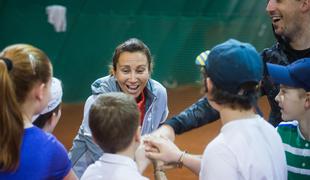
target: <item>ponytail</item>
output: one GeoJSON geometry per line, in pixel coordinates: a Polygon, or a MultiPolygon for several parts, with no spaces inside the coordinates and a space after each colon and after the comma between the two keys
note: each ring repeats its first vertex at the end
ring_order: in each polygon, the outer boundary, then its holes
{"type": "Polygon", "coordinates": [[[0,171],[12,172],[18,168],[20,159],[20,152],[24,131],[24,126],[23,113],[21,107],[26,101],[28,95],[34,87],[36,83],[46,83],[51,79],[52,73],[52,67],[48,58],[43,51],[33,46],[25,44],[16,44],[6,47],[0,54],[0,171]]]}
{"type": "Polygon", "coordinates": [[[0,171],[13,171],[18,168],[19,163],[20,155],[20,150],[24,128],[22,114],[20,111],[19,103],[17,102],[16,95],[14,89],[13,84],[9,75],[9,69],[7,62],[0,58],[0,171]]]}

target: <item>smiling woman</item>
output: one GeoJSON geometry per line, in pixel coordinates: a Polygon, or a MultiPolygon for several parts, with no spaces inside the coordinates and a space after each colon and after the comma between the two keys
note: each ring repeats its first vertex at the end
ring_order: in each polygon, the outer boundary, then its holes
{"type": "Polygon", "coordinates": [[[123,52],[120,56],[117,64],[116,69],[113,69],[113,74],[117,80],[118,83],[123,92],[132,95],[136,98],[140,96],[141,93],[145,87],[150,75],[149,69],[148,68],[148,64],[146,56],[143,53],[139,52],[123,52]]]}
{"type": "Polygon", "coordinates": [[[97,79],[92,85],[92,94],[87,100],[84,107],[84,115],[82,124],[77,135],[73,141],[73,145],[69,153],[70,158],[75,172],[80,177],[89,165],[95,162],[103,153],[101,149],[94,143],[89,126],[89,121],[88,117],[90,108],[94,101],[98,95],[110,92],[122,92],[131,95],[135,98],[140,111],[140,115],[141,135],[150,133],[159,127],[159,125],[165,121],[168,114],[167,97],[166,89],[158,82],[150,78],[152,70],[152,59],[150,51],[146,45],[141,41],[135,38],[132,38],[117,46],[112,57],[111,74],[107,76],[97,79]]]}

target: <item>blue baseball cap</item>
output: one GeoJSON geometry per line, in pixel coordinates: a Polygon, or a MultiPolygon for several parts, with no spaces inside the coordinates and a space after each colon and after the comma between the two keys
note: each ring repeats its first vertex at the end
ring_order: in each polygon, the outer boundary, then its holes
{"type": "Polygon", "coordinates": [[[229,39],[223,43],[219,44],[212,48],[210,52],[206,57],[204,62],[206,71],[207,74],[215,85],[223,90],[224,90],[233,94],[237,94],[240,90],[241,86],[246,83],[251,82],[258,84],[262,78],[263,74],[263,65],[261,57],[254,47],[248,43],[244,43],[234,39],[229,39]]]}
{"type": "Polygon", "coordinates": [[[274,82],[280,84],[286,85],[291,87],[300,88],[301,88],[308,92],[310,91],[310,58],[304,58],[296,61],[286,66],[279,65],[268,63],[267,64],[268,72],[274,82]]]}

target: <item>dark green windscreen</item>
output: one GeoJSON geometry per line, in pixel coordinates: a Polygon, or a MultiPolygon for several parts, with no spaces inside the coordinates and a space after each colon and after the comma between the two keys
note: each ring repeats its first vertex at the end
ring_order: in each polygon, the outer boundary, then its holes
{"type": "Polygon", "coordinates": [[[0,46],[2,50],[5,46],[15,43],[30,43],[44,50],[51,59],[54,66],[54,74],[64,82],[64,102],[83,102],[91,92],[90,85],[95,79],[108,74],[108,68],[114,48],[120,43],[132,37],[136,37],[144,41],[150,48],[154,57],[155,66],[152,77],[162,83],[167,87],[172,87],[195,83],[199,78],[199,72],[194,63],[195,57],[201,52],[229,38],[234,38],[254,44],[259,51],[266,47],[271,46],[274,40],[271,30],[270,22],[265,11],[266,1],[260,0],[175,0],[133,0],[129,1],[119,0],[108,1],[104,0],[0,0],[0,46]],[[47,22],[46,5],[59,4],[67,7],[67,31],[60,33],[55,32],[53,26],[47,22]]]}

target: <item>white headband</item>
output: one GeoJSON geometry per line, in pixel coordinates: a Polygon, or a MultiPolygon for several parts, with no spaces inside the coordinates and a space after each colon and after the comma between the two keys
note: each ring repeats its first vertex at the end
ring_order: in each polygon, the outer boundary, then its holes
{"type": "Polygon", "coordinates": [[[50,99],[48,103],[47,107],[46,107],[38,114],[32,117],[32,123],[39,115],[48,113],[54,109],[61,103],[62,99],[63,92],[61,82],[60,80],[54,77],[52,78],[51,87],[51,94],[50,99]]]}

